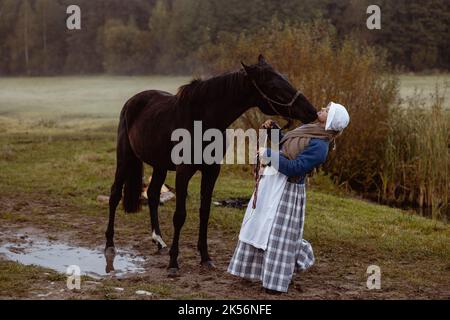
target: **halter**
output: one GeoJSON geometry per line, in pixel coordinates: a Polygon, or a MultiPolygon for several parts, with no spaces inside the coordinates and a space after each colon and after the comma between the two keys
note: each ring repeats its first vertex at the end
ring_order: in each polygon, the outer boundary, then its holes
{"type": "Polygon", "coordinates": [[[274,103],[281,106],[285,106],[288,107],[289,114],[289,118],[293,118],[291,116],[291,108],[294,103],[297,99],[302,93],[299,89],[289,103],[284,103],[276,101],[267,96],[259,87],[253,79],[252,82],[255,87],[260,94],[268,103],[274,112],[280,116],[282,116],[276,109],[273,105],[272,103],[274,103]]]}

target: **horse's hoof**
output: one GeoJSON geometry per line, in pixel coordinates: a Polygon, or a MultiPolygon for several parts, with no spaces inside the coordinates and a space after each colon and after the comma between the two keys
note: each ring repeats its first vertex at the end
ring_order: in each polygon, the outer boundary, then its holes
{"type": "Polygon", "coordinates": [[[201,262],[201,266],[204,268],[211,270],[217,269],[216,268],[216,267],[212,261],[210,260],[206,261],[201,262]]]}
{"type": "Polygon", "coordinates": [[[158,249],[157,253],[160,255],[167,255],[169,253],[169,249],[166,247],[158,249]]]}
{"type": "Polygon", "coordinates": [[[171,278],[175,278],[180,276],[180,273],[178,268],[169,268],[168,271],[168,277],[171,278]]]}

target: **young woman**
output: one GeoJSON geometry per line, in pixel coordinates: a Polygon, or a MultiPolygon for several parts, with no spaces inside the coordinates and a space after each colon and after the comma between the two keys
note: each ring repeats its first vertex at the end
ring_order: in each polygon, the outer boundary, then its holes
{"type": "MultiPolygon", "coordinates": [[[[335,137],[349,124],[349,116],[344,106],[331,102],[328,106],[318,112],[318,118],[316,122],[300,126],[280,138],[281,153],[262,148],[259,152],[262,162],[270,165],[269,161],[273,162],[271,167],[266,167],[260,181],[257,191],[257,200],[255,208],[253,202],[255,193],[250,200],[241,228],[238,243],[228,268],[229,273],[243,278],[260,280],[268,293],[276,293],[287,292],[294,272],[300,270],[306,270],[314,264],[314,256],[312,248],[309,242],[303,239],[303,230],[305,214],[305,176],[326,160],[330,144],[334,144],[335,137]]],[[[263,128],[273,128],[275,124],[271,119],[264,123],[263,128]]]]}

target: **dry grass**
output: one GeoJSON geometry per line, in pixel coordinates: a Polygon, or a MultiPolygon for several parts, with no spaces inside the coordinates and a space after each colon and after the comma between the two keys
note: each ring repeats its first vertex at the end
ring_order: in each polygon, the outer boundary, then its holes
{"type": "Polygon", "coordinates": [[[393,109],[389,126],[388,141],[385,154],[385,165],[383,173],[383,189],[381,195],[383,200],[400,204],[431,208],[432,216],[436,218],[445,218],[445,213],[449,208],[450,172],[450,156],[449,152],[450,138],[450,113],[443,108],[443,95],[437,87],[431,104],[417,95],[407,100],[408,107],[404,108],[400,107],[393,109]]]}

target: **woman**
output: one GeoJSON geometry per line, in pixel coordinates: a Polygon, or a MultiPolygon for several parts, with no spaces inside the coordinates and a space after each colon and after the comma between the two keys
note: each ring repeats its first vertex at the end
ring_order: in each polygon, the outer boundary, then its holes
{"type": "MultiPolygon", "coordinates": [[[[280,141],[281,149],[280,153],[264,148],[259,151],[262,162],[268,163],[271,159],[276,166],[277,171],[273,168],[266,167],[258,187],[256,207],[253,206],[254,193],[248,205],[241,229],[238,243],[228,269],[229,273],[243,278],[261,280],[264,287],[268,293],[276,293],[287,292],[294,272],[298,270],[306,270],[314,264],[314,256],[312,248],[309,242],[303,239],[303,229],[305,213],[305,176],[326,160],[330,143],[334,144],[335,139],[349,123],[349,116],[344,106],[331,102],[328,106],[318,112],[318,118],[316,122],[301,126],[283,136],[280,141]]],[[[273,128],[275,124],[271,119],[264,123],[263,128],[273,128]]]]}

